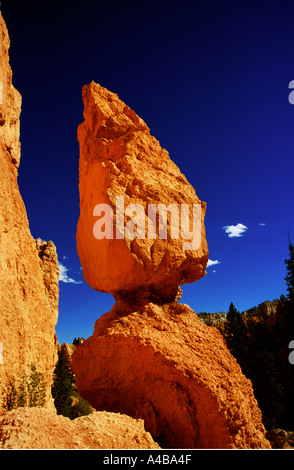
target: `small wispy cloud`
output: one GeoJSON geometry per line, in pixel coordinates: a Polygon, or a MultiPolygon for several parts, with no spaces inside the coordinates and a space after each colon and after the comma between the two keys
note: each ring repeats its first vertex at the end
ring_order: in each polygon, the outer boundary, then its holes
{"type": "Polygon", "coordinates": [[[59,261],[59,281],[61,282],[75,284],[80,284],[83,282],[81,281],[77,281],[68,276],[68,268],[61,263],[59,261]]]}
{"type": "Polygon", "coordinates": [[[228,235],[229,238],[237,237],[241,237],[246,231],[249,228],[244,225],[240,223],[239,223],[236,225],[224,226],[223,228],[228,235]]]}
{"type": "Polygon", "coordinates": [[[211,260],[209,259],[206,267],[210,267],[211,266],[220,264],[221,262],[217,260],[211,260]]]}
{"type": "Polygon", "coordinates": [[[261,222],[257,225],[262,226],[266,226],[266,223],[261,222]]]}

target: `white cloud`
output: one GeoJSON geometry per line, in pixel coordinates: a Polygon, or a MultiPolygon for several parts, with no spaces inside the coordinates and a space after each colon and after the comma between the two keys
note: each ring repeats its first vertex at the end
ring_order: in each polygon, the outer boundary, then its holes
{"type": "Polygon", "coordinates": [[[261,222],[257,225],[262,226],[266,226],[266,224],[261,222]]]}
{"type": "Polygon", "coordinates": [[[245,232],[248,228],[244,225],[240,223],[239,223],[236,225],[224,226],[223,228],[228,235],[229,238],[237,237],[241,237],[245,232]]]}
{"type": "Polygon", "coordinates": [[[220,261],[216,260],[211,260],[209,259],[206,267],[209,267],[215,265],[220,264],[220,261]]]}
{"type": "Polygon", "coordinates": [[[68,268],[63,265],[64,264],[59,263],[59,280],[60,282],[76,284],[80,284],[83,282],[81,281],[76,281],[68,276],[67,271],[68,273],[68,268]]]}

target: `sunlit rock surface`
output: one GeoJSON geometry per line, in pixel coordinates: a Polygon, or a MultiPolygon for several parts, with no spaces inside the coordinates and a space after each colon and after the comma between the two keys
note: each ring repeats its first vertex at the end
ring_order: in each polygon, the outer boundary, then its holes
{"type": "Polygon", "coordinates": [[[112,293],[116,299],[150,299],[158,303],[174,300],[178,295],[178,286],[196,281],[206,274],[208,255],[204,223],[206,204],[200,201],[191,185],[156,139],[150,135],[149,129],[142,119],[113,93],[93,82],[83,88],[84,114],[85,121],[78,127],[78,138],[80,146],[79,182],[80,200],[80,214],[77,231],[77,248],[86,282],[95,290],[112,293]],[[113,220],[106,220],[106,226],[102,229],[113,231],[102,239],[96,239],[93,232],[95,224],[99,227],[99,217],[93,215],[95,206],[106,203],[112,210],[113,220]],[[154,207],[162,204],[166,209],[172,204],[173,216],[168,215],[166,225],[164,218],[160,219],[162,232],[159,234],[159,220],[152,219],[154,207]],[[198,210],[193,223],[193,204],[197,206],[198,210]],[[194,235],[188,237],[187,231],[194,235]],[[140,222],[133,228],[136,221],[140,222]],[[137,208],[130,204],[137,204],[137,208]],[[130,238],[135,233],[136,237],[130,238]]]}

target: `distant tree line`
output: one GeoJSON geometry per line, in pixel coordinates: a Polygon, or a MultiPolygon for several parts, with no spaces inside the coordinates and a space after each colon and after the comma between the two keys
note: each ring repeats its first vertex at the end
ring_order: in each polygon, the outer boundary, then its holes
{"type": "Polygon", "coordinates": [[[289,344],[294,338],[294,246],[289,242],[289,258],[285,260],[287,274],[285,278],[287,289],[287,296],[282,295],[279,301],[276,315],[264,315],[260,317],[247,317],[239,312],[233,303],[230,305],[223,334],[229,349],[237,360],[245,376],[251,380],[255,396],[262,412],[264,425],[267,430],[278,428],[289,430],[294,430],[294,365],[289,362],[289,344]]]}
{"type": "Polygon", "coordinates": [[[39,372],[34,364],[31,364],[29,374],[25,369],[22,374],[17,376],[13,375],[7,379],[7,382],[4,387],[2,393],[2,406],[5,411],[10,411],[13,409],[21,407],[44,407],[46,400],[46,388],[43,374],[39,372]]]}

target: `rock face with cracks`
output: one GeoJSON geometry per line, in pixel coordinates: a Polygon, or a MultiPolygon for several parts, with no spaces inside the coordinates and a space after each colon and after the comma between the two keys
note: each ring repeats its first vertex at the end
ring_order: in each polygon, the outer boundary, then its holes
{"type": "Polygon", "coordinates": [[[7,382],[18,379],[30,371],[32,363],[42,375],[44,381],[46,394],[45,401],[46,406],[53,407],[51,393],[52,376],[57,355],[55,328],[57,321],[59,288],[58,284],[59,270],[56,249],[53,243],[39,240],[34,240],[30,232],[26,211],[19,189],[17,180],[20,161],[20,143],[19,138],[20,128],[21,96],[12,84],[12,73],[9,63],[9,38],[5,23],[0,13],[0,225],[1,229],[0,238],[0,403],[0,412],[4,406],[7,382]]]}
{"type": "Polygon", "coordinates": [[[204,220],[206,205],[198,199],[194,189],[169,157],[168,153],[150,133],[146,123],[113,93],[93,82],[83,88],[84,114],[85,121],[78,127],[78,138],[80,146],[80,159],[79,168],[80,214],[77,230],[77,248],[86,282],[95,290],[112,293],[116,299],[147,299],[157,302],[173,301],[178,295],[178,289],[180,285],[193,282],[204,276],[208,257],[204,220]],[[101,227],[101,240],[94,237],[93,230],[95,223],[102,225],[99,209],[94,216],[94,208],[105,203],[112,209],[108,219],[104,216],[105,227],[101,227]],[[193,204],[197,209],[193,220],[193,204]]]}
{"type": "Polygon", "coordinates": [[[270,448],[270,444],[266,439],[260,411],[252,390],[252,383],[244,377],[238,364],[229,352],[221,335],[216,328],[205,326],[197,317],[195,313],[185,304],[172,303],[161,306],[150,303],[135,311],[128,305],[119,301],[111,310],[96,321],[94,334],[77,348],[73,356],[73,366],[78,390],[96,409],[124,413],[135,418],[143,418],[146,429],[162,447],[175,448],[242,448],[249,449],[270,448]]]}

